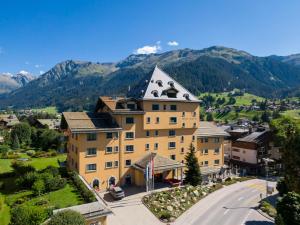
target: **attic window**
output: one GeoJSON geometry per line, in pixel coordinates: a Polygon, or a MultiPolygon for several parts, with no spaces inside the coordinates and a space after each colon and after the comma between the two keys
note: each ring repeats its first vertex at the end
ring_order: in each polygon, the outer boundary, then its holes
{"type": "Polygon", "coordinates": [[[159,93],[155,90],[150,93],[153,94],[154,97],[159,97],[158,94],[159,93]]]}
{"type": "Polygon", "coordinates": [[[187,94],[184,94],[183,96],[186,100],[190,100],[189,94],[185,93],[187,94]]]}
{"type": "Polygon", "coordinates": [[[161,87],[163,86],[163,85],[161,80],[157,80],[156,82],[160,88],[161,87]]]}
{"type": "Polygon", "coordinates": [[[169,85],[172,87],[174,87],[174,82],[173,81],[169,81],[168,84],[169,85]]]}

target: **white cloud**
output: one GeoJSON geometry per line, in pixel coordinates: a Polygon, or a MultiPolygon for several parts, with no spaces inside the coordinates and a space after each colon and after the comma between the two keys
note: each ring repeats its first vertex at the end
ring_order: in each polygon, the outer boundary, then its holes
{"type": "Polygon", "coordinates": [[[160,41],[156,42],[156,44],[152,46],[148,45],[142,47],[135,50],[134,53],[135,54],[151,54],[156,53],[162,49],[160,45],[160,41]]]}
{"type": "Polygon", "coordinates": [[[167,44],[170,46],[178,46],[180,44],[176,41],[169,41],[167,44]]]}
{"type": "Polygon", "coordinates": [[[35,68],[39,68],[44,66],[43,65],[37,64],[36,63],[35,68]]]}
{"type": "Polygon", "coordinates": [[[46,72],[42,70],[38,72],[40,73],[40,75],[44,74],[46,72]]]}
{"type": "Polygon", "coordinates": [[[8,76],[13,76],[13,74],[9,72],[5,72],[1,74],[8,76]]]}

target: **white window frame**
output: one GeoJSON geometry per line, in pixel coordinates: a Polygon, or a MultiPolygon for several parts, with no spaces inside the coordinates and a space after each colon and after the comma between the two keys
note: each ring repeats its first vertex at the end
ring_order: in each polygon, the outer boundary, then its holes
{"type": "Polygon", "coordinates": [[[97,164],[96,163],[92,163],[90,164],[86,164],[86,171],[88,172],[92,172],[97,171],[97,164]],[[95,169],[89,169],[88,167],[92,165],[95,165],[95,169]]]}
{"type": "Polygon", "coordinates": [[[91,157],[92,156],[96,156],[97,154],[97,148],[87,148],[86,152],[86,156],[91,157]],[[89,154],[89,150],[93,150],[91,149],[95,150],[95,154],[89,154]]]}
{"type": "Polygon", "coordinates": [[[127,140],[131,140],[135,138],[135,136],[134,132],[126,132],[125,135],[125,139],[127,140]],[[132,137],[127,137],[127,134],[132,134],[132,137]]]}
{"type": "Polygon", "coordinates": [[[114,153],[113,152],[113,147],[109,146],[108,145],[105,149],[105,153],[108,154],[114,153]],[[111,149],[111,151],[108,151],[108,149],[111,149]]]}
{"type": "Polygon", "coordinates": [[[105,164],[105,168],[108,169],[113,168],[113,162],[111,161],[106,161],[105,164]],[[111,166],[106,165],[109,163],[111,163],[111,166]]]}
{"type": "Polygon", "coordinates": [[[176,143],[177,142],[168,142],[168,148],[171,149],[175,149],[176,147],[176,143]],[[174,143],[175,145],[174,147],[171,147],[171,143],[172,145],[174,143]]]}

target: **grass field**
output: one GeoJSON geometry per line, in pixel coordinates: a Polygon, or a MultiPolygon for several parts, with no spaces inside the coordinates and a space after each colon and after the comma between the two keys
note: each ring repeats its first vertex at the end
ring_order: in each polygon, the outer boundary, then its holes
{"type": "Polygon", "coordinates": [[[296,119],[300,120],[300,110],[299,109],[297,110],[288,110],[283,113],[283,115],[291,117],[295,119],[296,119]]]}
{"type": "Polygon", "coordinates": [[[216,113],[213,114],[215,121],[224,121],[222,122],[226,121],[224,120],[231,121],[244,118],[249,119],[254,119],[252,118],[256,115],[260,118],[263,112],[264,111],[242,111],[237,114],[233,111],[230,111],[230,112],[224,115],[220,115],[216,113]]]}
{"type": "MultiPolygon", "coordinates": [[[[8,225],[10,220],[10,209],[18,199],[23,198],[29,198],[24,204],[34,205],[42,200],[46,202],[42,207],[47,207],[62,208],[70,206],[85,203],[81,197],[76,189],[72,183],[68,183],[65,187],[59,190],[48,193],[38,197],[34,196],[31,190],[20,190],[16,185],[16,177],[7,177],[5,178],[0,178],[0,182],[4,182],[4,188],[0,190],[0,200],[5,201],[5,202],[0,209],[0,225],[8,225]]],[[[45,168],[50,165],[58,167],[57,159],[63,161],[66,157],[65,153],[56,157],[48,158],[32,158],[32,161],[27,163],[34,166],[38,170],[45,168]]],[[[1,173],[11,171],[10,164],[12,160],[8,159],[0,159],[1,173]]],[[[22,153],[21,157],[26,157],[26,155],[22,153]]]]}
{"type": "MultiPolygon", "coordinates": [[[[257,96],[252,94],[246,93],[245,92],[243,96],[235,96],[236,101],[235,105],[238,106],[247,105],[251,105],[253,99],[254,99],[258,102],[260,102],[266,100],[262,97],[257,96]]],[[[225,98],[226,101],[225,104],[228,102],[229,98],[228,96],[229,92],[215,93],[209,93],[207,92],[200,95],[200,98],[206,95],[210,95],[214,97],[215,99],[220,98],[225,98]]]]}
{"type": "MultiPolygon", "coordinates": [[[[57,161],[63,161],[66,159],[66,155],[65,154],[61,154],[55,157],[43,158],[33,158],[29,161],[27,163],[32,165],[33,166],[38,170],[44,169],[45,168],[50,165],[57,167],[59,166],[57,161]]],[[[1,173],[10,172],[12,169],[10,165],[13,160],[11,159],[0,159],[0,175],[1,173]]],[[[22,154],[21,157],[24,158],[30,158],[30,157],[25,154],[22,154]]]]}
{"type": "Polygon", "coordinates": [[[32,109],[32,111],[37,112],[45,112],[51,114],[57,114],[58,112],[56,107],[54,106],[48,106],[50,107],[40,108],[32,109]]]}

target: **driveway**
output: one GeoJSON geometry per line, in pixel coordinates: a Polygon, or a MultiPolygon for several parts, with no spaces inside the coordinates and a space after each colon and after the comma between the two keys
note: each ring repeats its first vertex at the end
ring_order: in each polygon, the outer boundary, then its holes
{"type": "MultiPolygon", "coordinates": [[[[182,215],[172,224],[175,225],[272,225],[274,223],[257,212],[256,209],[260,200],[260,193],[265,194],[265,181],[260,179],[255,179],[225,187],[209,195],[200,201],[182,215]]],[[[132,188],[125,191],[127,197],[119,201],[113,201],[108,193],[103,193],[102,196],[104,198],[114,214],[108,217],[108,225],[160,225],[165,224],[161,222],[142,204],[141,199],[146,193],[139,189],[132,188]]]]}
{"type": "MultiPolygon", "coordinates": [[[[147,194],[144,189],[145,188],[141,189],[136,187],[132,187],[127,189],[124,189],[126,197],[121,200],[117,201],[113,200],[109,193],[101,193],[102,197],[106,202],[110,208],[113,212],[113,215],[108,216],[108,220],[107,224],[110,225],[160,225],[164,224],[159,221],[144,205],[141,201],[142,197],[147,194]]],[[[168,188],[161,188],[159,191],[167,189],[168,188]]]]}

